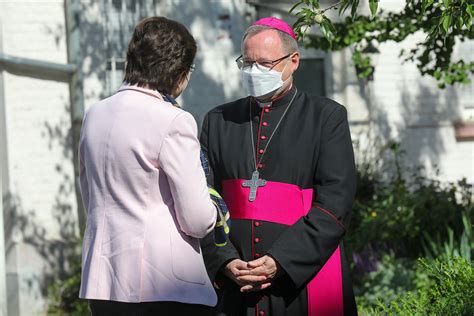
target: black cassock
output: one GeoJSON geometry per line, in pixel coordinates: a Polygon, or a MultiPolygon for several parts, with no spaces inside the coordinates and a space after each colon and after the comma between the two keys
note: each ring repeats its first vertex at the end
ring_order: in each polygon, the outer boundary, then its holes
{"type": "Polygon", "coordinates": [[[310,97],[293,87],[285,96],[273,103],[271,107],[262,109],[253,98],[248,97],[218,107],[208,113],[203,123],[201,141],[204,150],[208,158],[211,170],[209,181],[222,195],[228,205],[232,221],[230,240],[225,247],[215,247],[212,233],[202,240],[202,250],[210,278],[221,286],[218,310],[225,315],[357,315],[347,261],[342,243],[349,222],[356,185],[356,175],[353,151],[345,107],[325,97],[310,97]],[[282,267],[270,288],[260,292],[245,294],[239,293],[239,287],[224,276],[221,270],[226,263],[235,258],[250,261],[267,254],[271,255],[282,267]],[[254,153],[257,161],[260,178],[266,180],[266,185],[258,188],[255,201],[249,201],[249,188],[242,185],[244,181],[251,179],[255,170],[254,153]],[[294,100],[269,143],[272,134],[293,97],[294,100]],[[250,117],[253,128],[253,141],[256,148],[252,148],[250,117]]]}

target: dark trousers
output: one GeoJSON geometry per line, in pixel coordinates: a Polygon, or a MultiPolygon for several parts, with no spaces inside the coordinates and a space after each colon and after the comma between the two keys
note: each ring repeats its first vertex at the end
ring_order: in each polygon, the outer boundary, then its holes
{"type": "Polygon", "coordinates": [[[93,316],[146,316],[151,315],[168,316],[186,316],[190,315],[195,316],[204,316],[213,315],[213,308],[208,306],[195,304],[188,304],[176,302],[152,302],[130,303],[102,300],[89,300],[89,305],[93,316]]]}

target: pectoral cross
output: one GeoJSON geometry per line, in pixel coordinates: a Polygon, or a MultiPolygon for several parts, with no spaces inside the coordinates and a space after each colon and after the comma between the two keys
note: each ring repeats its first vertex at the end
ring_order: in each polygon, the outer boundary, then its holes
{"type": "Polygon", "coordinates": [[[266,180],[260,179],[259,177],[259,173],[256,169],[252,174],[252,178],[249,180],[245,180],[242,184],[243,187],[248,187],[250,188],[249,197],[249,201],[252,202],[256,199],[256,195],[258,187],[261,187],[266,185],[266,180]]]}

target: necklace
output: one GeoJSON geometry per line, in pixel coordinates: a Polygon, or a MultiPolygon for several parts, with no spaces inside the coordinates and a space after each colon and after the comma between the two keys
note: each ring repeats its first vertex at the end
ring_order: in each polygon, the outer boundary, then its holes
{"type": "Polygon", "coordinates": [[[249,102],[250,134],[251,141],[252,147],[253,158],[255,165],[255,171],[253,171],[251,179],[245,180],[242,184],[243,187],[249,187],[250,189],[248,201],[253,202],[256,198],[256,196],[258,187],[265,186],[267,181],[260,178],[258,167],[262,160],[264,155],[267,151],[267,149],[272,139],[292,104],[295,98],[298,91],[297,92],[297,88],[293,96],[271,135],[257,163],[255,143],[253,137],[252,115],[251,106],[251,102],[249,102]]]}

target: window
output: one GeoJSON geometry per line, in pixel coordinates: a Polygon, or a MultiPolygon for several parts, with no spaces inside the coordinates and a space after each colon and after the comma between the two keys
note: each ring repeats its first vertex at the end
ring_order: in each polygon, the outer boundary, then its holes
{"type": "Polygon", "coordinates": [[[106,76],[106,89],[109,95],[113,94],[122,84],[125,72],[125,58],[118,58],[112,57],[107,61],[106,76]]]}
{"type": "Polygon", "coordinates": [[[305,92],[311,96],[325,96],[325,85],[324,62],[324,58],[302,58],[298,69],[294,75],[294,79],[295,83],[299,90],[305,92]]]}
{"type": "Polygon", "coordinates": [[[115,93],[122,83],[125,69],[125,57],[128,45],[134,29],[135,25],[142,19],[150,16],[157,15],[158,5],[156,0],[100,0],[102,13],[104,17],[103,21],[104,37],[106,52],[106,94],[109,95],[115,93]]]}

